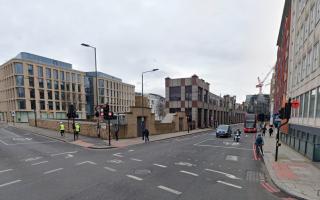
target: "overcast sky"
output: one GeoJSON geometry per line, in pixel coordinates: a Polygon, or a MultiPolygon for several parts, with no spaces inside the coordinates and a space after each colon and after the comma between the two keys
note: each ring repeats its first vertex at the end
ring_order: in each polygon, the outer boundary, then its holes
{"type": "MultiPolygon", "coordinates": [[[[256,93],[257,76],[263,77],[276,62],[276,42],[278,35],[284,0],[120,0],[4,0],[0,0],[0,63],[7,61],[22,51],[28,52],[71,63],[75,69],[87,71],[94,71],[94,50],[80,46],[83,41],[97,47],[98,70],[119,77],[125,82],[136,86],[136,92],[141,92],[141,72],[154,68],[160,68],[159,72],[150,73],[145,76],[145,91],[165,95],[164,77],[176,78],[196,75],[210,83],[210,91],[218,95],[230,94],[236,95],[238,103],[245,99],[245,95],[256,93]]],[[[264,92],[269,94],[269,87],[265,87],[264,92]]]]}

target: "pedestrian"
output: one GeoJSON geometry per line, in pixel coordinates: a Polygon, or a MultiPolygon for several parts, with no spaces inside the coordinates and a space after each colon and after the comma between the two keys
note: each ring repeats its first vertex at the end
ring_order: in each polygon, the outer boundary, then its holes
{"type": "Polygon", "coordinates": [[[273,134],[273,126],[271,124],[269,127],[269,132],[270,138],[273,134]]]}
{"type": "Polygon", "coordinates": [[[149,130],[146,128],[145,127],[144,134],[145,142],[149,142],[149,130]]]}
{"type": "Polygon", "coordinates": [[[59,124],[59,128],[61,136],[65,136],[64,135],[65,128],[63,122],[60,122],[59,124]]]}
{"type": "Polygon", "coordinates": [[[116,141],[120,140],[119,139],[119,133],[118,135],[119,131],[119,126],[117,125],[115,129],[115,133],[116,141]]]}
{"type": "Polygon", "coordinates": [[[75,124],[74,137],[74,141],[77,140],[78,140],[80,131],[80,124],[78,123],[75,124]]]}
{"type": "Polygon", "coordinates": [[[266,127],[266,123],[265,123],[262,129],[262,136],[265,136],[265,133],[267,129],[266,127]]]}

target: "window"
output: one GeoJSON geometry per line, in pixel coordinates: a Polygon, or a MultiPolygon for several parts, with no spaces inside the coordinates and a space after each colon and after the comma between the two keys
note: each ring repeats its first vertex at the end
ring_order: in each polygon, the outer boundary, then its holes
{"type": "Polygon", "coordinates": [[[19,86],[24,86],[24,76],[19,75],[17,76],[16,77],[16,85],[19,86]]]}
{"type": "Polygon", "coordinates": [[[78,84],[78,92],[81,92],[81,86],[82,85],[78,84]]]}
{"type": "Polygon", "coordinates": [[[17,89],[17,97],[22,98],[26,97],[25,96],[25,92],[24,88],[20,87],[15,89],[17,89]]]}
{"type": "Polygon", "coordinates": [[[55,100],[59,100],[59,92],[57,91],[54,92],[55,98],[55,100]]]}
{"type": "Polygon", "coordinates": [[[319,118],[320,118],[320,86],[317,90],[317,94],[316,109],[316,117],[319,118]]]}
{"type": "Polygon", "coordinates": [[[44,83],[43,79],[38,79],[39,84],[39,88],[44,88],[44,83]]]}
{"type": "Polygon", "coordinates": [[[45,98],[44,91],[45,90],[39,90],[39,93],[40,99],[44,99],[45,98]]]}
{"type": "Polygon", "coordinates": [[[72,83],[72,91],[75,92],[75,83],[72,83]]]}
{"type": "Polygon", "coordinates": [[[180,101],[181,99],[181,87],[177,86],[173,87],[170,87],[169,90],[169,97],[170,101],[180,101]]]}
{"type": "Polygon", "coordinates": [[[31,105],[31,109],[34,110],[36,109],[36,101],[34,100],[32,100],[30,101],[31,105]]]}
{"type": "Polygon", "coordinates": [[[29,87],[34,87],[34,78],[33,77],[29,77],[29,87]]]}
{"type": "Polygon", "coordinates": [[[104,104],[105,102],[104,97],[99,97],[99,102],[100,104],[104,104]]]}
{"type": "Polygon", "coordinates": [[[65,71],[60,71],[60,80],[64,81],[65,80],[65,76],[63,75],[65,75],[64,72],[65,71]]]}
{"type": "Polygon", "coordinates": [[[21,63],[14,63],[15,73],[16,74],[23,74],[23,64],[21,63]]]}
{"type": "Polygon", "coordinates": [[[40,101],[40,108],[41,110],[45,110],[45,101],[40,101]]]}
{"type": "Polygon", "coordinates": [[[80,83],[81,81],[81,75],[79,74],[77,74],[77,82],[80,83]]]}
{"type": "Polygon", "coordinates": [[[304,108],[303,117],[308,117],[308,113],[309,103],[309,92],[306,92],[304,95],[304,108]]]}
{"type": "Polygon", "coordinates": [[[98,85],[100,88],[104,87],[104,80],[100,80],[102,79],[98,80],[98,85]]]}
{"type": "Polygon", "coordinates": [[[303,113],[304,101],[304,95],[300,95],[300,102],[299,113],[299,117],[303,117],[303,113]]]}
{"type": "Polygon", "coordinates": [[[66,83],[66,91],[70,91],[70,84],[68,83],[66,83]]]}
{"type": "Polygon", "coordinates": [[[189,101],[192,100],[192,86],[185,86],[185,100],[189,101]]]}
{"type": "Polygon", "coordinates": [[[62,104],[62,110],[65,111],[66,109],[66,103],[64,101],[62,104]]]}
{"type": "Polygon", "coordinates": [[[60,86],[61,88],[61,90],[65,90],[65,82],[61,82],[60,86]]]}
{"type": "Polygon", "coordinates": [[[26,100],[18,99],[17,101],[18,105],[18,109],[26,109],[26,100]]]}
{"type": "Polygon", "coordinates": [[[43,67],[39,66],[38,67],[38,77],[41,77],[42,79],[43,75],[43,67]]]}
{"type": "Polygon", "coordinates": [[[61,92],[61,100],[65,100],[65,93],[63,92],[61,92]]]}
{"type": "Polygon", "coordinates": [[[104,96],[104,88],[99,88],[99,95],[104,96]]]}
{"type": "Polygon", "coordinates": [[[52,81],[50,80],[46,80],[47,82],[47,89],[52,89],[52,81]]]}
{"type": "Polygon", "coordinates": [[[52,91],[47,91],[48,99],[50,99],[51,101],[52,97],[52,91]]]}
{"type": "Polygon", "coordinates": [[[66,72],[66,81],[70,81],[70,73],[68,72],[66,72]]]}
{"type": "Polygon", "coordinates": [[[72,75],[72,82],[76,82],[76,77],[74,73],[72,73],[71,77],[72,75]]]}
{"type": "Polygon", "coordinates": [[[311,91],[310,94],[310,101],[309,112],[309,116],[310,118],[314,118],[315,111],[314,113],[315,107],[316,93],[316,89],[315,89],[311,91]]]}
{"type": "Polygon", "coordinates": [[[48,101],[48,108],[49,110],[53,110],[53,102],[52,101],[48,101]]]}
{"type": "Polygon", "coordinates": [[[58,70],[54,69],[53,70],[53,78],[56,80],[58,80],[58,70]]]}
{"type": "Polygon", "coordinates": [[[57,109],[59,112],[60,108],[60,102],[55,102],[56,107],[56,111],[57,109]]]}
{"type": "Polygon", "coordinates": [[[203,89],[199,87],[198,88],[198,99],[199,101],[203,101],[203,89]]]}
{"type": "Polygon", "coordinates": [[[33,65],[29,64],[28,65],[28,75],[33,76],[34,74],[33,65]]]}
{"type": "Polygon", "coordinates": [[[57,90],[59,89],[59,82],[58,81],[54,81],[54,89],[57,90]]]}
{"type": "Polygon", "coordinates": [[[313,55],[313,59],[312,72],[316,70],[318,68],[319,64],[319,57],[318,59],[319,55],[319,42],[317,42],[314,46],[313,55]]]}
{"type": "Polygon", "coordinates": [[[51,69],[50,68],[46,68],[46,78],[49,78],[50,80],[51,76],[51,69]]]}
{"type": "Polygon", "coordinates": [[[208,103],[208,92],[209,91],[205,90],[204,98],[204,102],[207,103],[208,103]]]}
{"type": "Polygon", "coordinates": [[[35,89],[31,89],[29,90],[30,94],[30,98],[35,98],[35,89]]]}

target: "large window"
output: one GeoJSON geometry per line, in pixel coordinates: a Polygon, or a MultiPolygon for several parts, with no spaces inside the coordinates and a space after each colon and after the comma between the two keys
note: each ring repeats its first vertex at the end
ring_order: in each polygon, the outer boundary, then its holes
{"type": "Polygon", "coordinates": [[[18,74],[23,74],[23,64],[21,63],[14,63],[15,73],[18,74]]]}
{"type": "Polygon", "coordinates": [[[304,101],[304,95],[300,95],[300,102],[299,113],[299,117],[303,117],[303,113],[304,101]]]}
{"type": "Polygon", "coordinates": [[[99,95],[104,96],[104,88],[99,88],[99,95]]]}
{"type": "Polygon", "coordinates": [[[185,86],[185,100],[190,101],[192,100],[192,86],[185,86]]]}
{"type": "Polygon", "coordinates": [[[52,91],[47,91],[48,99],[50,99],[51,101],[52,97],[52,91]]]}
{"type": "Polygon", "coordinates": [[[47,81],[47,89],[52,89],[52,82],[49,78],[47,81]]]}
{"type": "Polygon", "coordinates": [[[53,102],[52,101],[48,101],[48,108],[49,110],[53,110],[53,102]]]}
{"type": "Polygon", "coordinates": [[[309,92],[306,92],[304,95],[304,108],[303,117],[308,117],[308,113],[309,103],[309,92]]]}
{"type": "Polygon", "coordinates": [[[61,88],[61,90],[65,90],[65,82],[61,82],[60,86],[61,88]]]}
{"type": "Polygon", "coordinates": [[[31,109],[34,110],[36,109],[36,101],[34,100],[32,100],[30,101],[31,105],[31,109]]]}
{"type": "Polygon", "coordinates": [[[101,88],[105,87],[104,86],[104,80],[100,80],[102,79],[98,80],[98,86],[101,88]]]}
{"type": "Polygon", "coordinates": [[[56,107],[56,111],[57,109],[59,112],[60,108],[60,102],[55,102],[56,107]]]}
{"type": "Polygon", "coordinates": [[[177,86],[173,87],[170,87],[169,90],[169,97],[170,101],[180,101],[181,99],[181,87],[177,86]]]}
{"type": "Polygon", "coordinates": [[[45,90],[39,90],[39,93],[40,99],[44,99],[45,98],[44,91],[45,90]]]}
{"type": "Polygon", "coordinates": [[[59,89],[59,82],[58,81],[54,81],[54,89],[57,90],[59,89]]]}
{"type": "Polygon", "coordinates": [[[198,88],[198,101],[203,101],[203,89],[199,87],[198,88]]]}
{"type": "Polygon", "coordinates": [[[22,98],[26,97],[25,96],[25,91],[23,87],[16,88],[17,90],[17,97],[22,98]]]}
{"type": "Polygon", "coordinates": [[[33,65],[29,64],[28,65],[28,75],[33,76],[34,74],[33,65]]]}
{"type": "Polygon", "coordinates": [[[63,75],[65,75],[64,72],[65,71],[60,71],[60,80],[64,81],[65,80],[65,76],[63,75]]]}
{"type": "Polygon", "coordinates": [[[24,100],[20,99],[18,101],[17,99],[18,109],[26,109],[26,101],[23,99],[24,100]]]}
{"type": "Polygon", "coordinates": [[[39,88],[44,88],[44,80],[40,78],[41,79],[38,79],[39,84],[39,88]]]}
{"type": "Polygon", "coordinates": [[[66,81],[70,81],[70,73],[68,72],[66,72],[66,81]]]}
{"type": "Polygon", "coordinates": [[[61,100],[65,100],[65,92],[61,92],[61,100]]]}
{"type": "Polygon", "coordinates": [[[76,82],[76,76],[73,72],[71,76],[72,76],[72,82],[76,82]]]}
{"type": "Polygon", "coordinates": [[[81,86],[82,85],[78,84],[78,92],[81,92],[81,86]]]}
{"type": "Polygon", "coordinates": [[[310,94],[310,100],[309,113],[309,117],[312,118],[313,118],[315,113],[314,110],[315,112],[315,107],[316,93],[316,89],[315,89],[311,91],[310,94]]]}
{"type": "Polygon", "coordinates": [[[75,83],[72,83],[72,91],[75,92],[75,83]]]}
{"type": "Polygon", "coordinates": [[[29,87],[34,87],[34,77],[29,77],[29,87]]]}
{"type": "Polygon", "coordinates": [[[77,74],[77,82],[80,83],[81,81],[81,75],[79,74],[77,74]]]}
{"type": "Polygon", "coordinates": [[[17,76],[16,77],[16,85],[19,86],[24,86],[24,76],[19,75],[17,76]]]}
{"type": "Polygon", "coordinates": [[[35,89],[31,89],[29,90],[30,92],[30,98],[35,98],[35,89]]]}
{"type": "Polygon", "coordinates": [[[56,80],[58,80],[58,70],[54,69],[53,70],[53,78],[56,80]]]}
{"type": "Polygon", "coordinates": [[[46,78],[49,78],[50,80],[51,76],[51,69],[50,68],[46,68],[46,78]]]}
{"type": "Polygon", "coordinates": [[[54,92],[55,98],[55,100],[59,100],[59,92],[57,91],[54,92]]]}
{"type": "Polygon", "coordinates": [[[41,77],[42,79],[43,75],[43,67],[39,66],[38,67],[38,77],[41,77]]]}
{"type": "Polygon", "coordinates": [[[41,110],[45,110],[45,101],[40,101],[40,108],[41,110]]]}
{"type": "Polygon", "coordinates": [[[105,98],[103,97],[99,97],[99,102],[100,104],[104,104],[105,102],[105,98]]]}
{"type": "Polygon", "coordinates": [[[319,118],[320,118],[320,86],[317,90],[317,96],[316,111],[316,117],[319,118]]]}

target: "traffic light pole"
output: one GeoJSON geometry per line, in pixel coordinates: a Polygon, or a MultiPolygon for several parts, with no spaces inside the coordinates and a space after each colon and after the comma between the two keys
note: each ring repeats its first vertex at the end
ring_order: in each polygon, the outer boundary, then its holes
{"type": "Polygon", "coordinates": [[[108,138],[109,142],[109,146],[111,146],[111,134],[110,123],[110,119],[108,119],[108,131],[109,133],[108,138]]]}
{"type": "Polygon", "coordinates": [[[280,145],[281,147],[281,143],[279,142],[280,138],[280,128],[288,123],[289,121],[290,120],[286,119],[286,122],[282,124],[277,128],[276,143],[276,147],[275,158],[275,162],[277,162],[278,158],[278,151],[280,145]]]}

